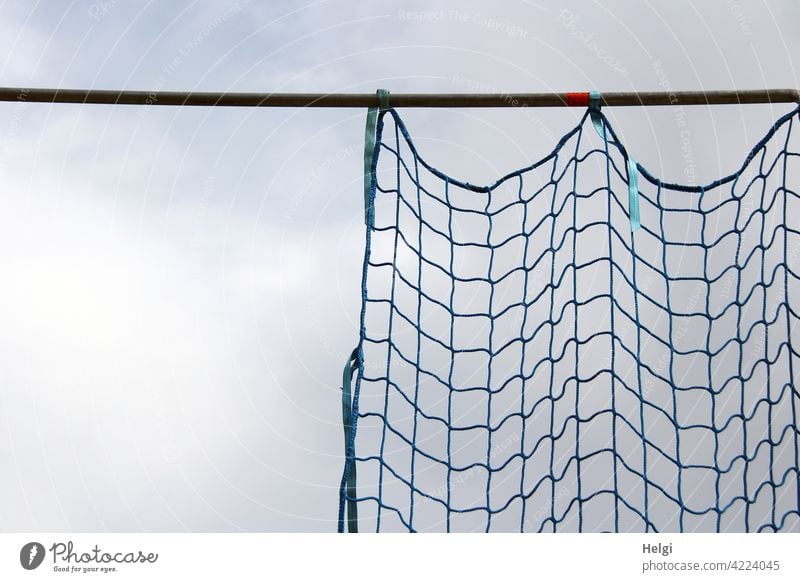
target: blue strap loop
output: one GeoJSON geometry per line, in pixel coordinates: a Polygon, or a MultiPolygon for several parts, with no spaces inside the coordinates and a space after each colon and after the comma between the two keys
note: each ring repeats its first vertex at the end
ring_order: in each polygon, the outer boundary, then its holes
{"type": "MultiPolygon", "coordinates": [[[[358,533],[356,464],[354,454],[352,383],[353,375],[360,367],[359,349],[357,347],[349,356],[343,369],[342,382],[342,412],[347,470],[344,497],[346,501],[348,533],[358,533]]],[[[373,203],[375,186],[376,142],[377,112],[389,109],[389,91],[382,89],[377,90],[378,106],[368,107],[365,128],[363,172],[365,223],[371,228],[373,220],[373,203]]]]}
{"type": "Polygon", "coordinates": [[[607,139],[602,117],[600,113],[602,101],[601,93],[598,91],[590,91],[589,94],[589,106],[588,106],[592,122],[598,134],[603,140],[607,139]]]}
{"type": "MultiPolygon", "coordinates": [[[[629,215],[631,232],[634,232],[641,227],[640,220],[638,178],[638,164],[632,156],[628,154],[627,166],[628,172],[628,189],[629,215]]],[[[594,127],[600,137],[607,142],[607,136],[603,118],[600,112],[602,103],[602,97],[600,91],[590,91],[589,96],[589,113],[594,127]]]]}
{"type": "Polygon", "coordinates": [[[390,108],[389,102],[389,98],[390,92],[384,89],[378,89],[377,92],[380,110],[386,110],[390,108]]]}
{"type": "Polygon", "coordinates": [[[346,460],[349,465],[346,483],[346,498],[348,531],[353,534],[358,532],[357,499],[357,488],[356,465],[354,459],[353,436],[352,437],[353,421],[352,394],[352,384],[353,374],[359,369],[359,353],[357,347],[349,356],[343,369],[342,386],[342,411],[346,460]]]}
{"type": "Polygon", "coordinates": [[[364,200],[365,222],[369,227],[372,223],[372,219],[371,202],[373,194],[373,182],[374,166],[376,158],[375,153],[376,144],[375,139],[377,120],[377,115],[379,110],[384,111],[390,108],[389,101],[389,90],[378,89],[377,94],[379,105],[378,107],[369,107],[366,120],[364,146],[364,200]]]}

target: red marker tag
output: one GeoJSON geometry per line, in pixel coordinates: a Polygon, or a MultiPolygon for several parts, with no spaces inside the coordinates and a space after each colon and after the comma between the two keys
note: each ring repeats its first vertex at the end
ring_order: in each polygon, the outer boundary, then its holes
{"type": "Polygon", "coordinates": [[[580,106],[584,107],[589,105],[590,96],[589,92],[571,92],[566,94],[566,102],[568,106],[580,106]]]}

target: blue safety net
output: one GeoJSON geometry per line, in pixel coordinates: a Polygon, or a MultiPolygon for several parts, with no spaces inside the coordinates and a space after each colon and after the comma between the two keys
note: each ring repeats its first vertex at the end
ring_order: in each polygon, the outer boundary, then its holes
{"type": "Polygon", "coordinates": [[[800,531],[800,488],[798,484],[798,313],[795,299],[800,297],[800,158],[793,126],[798,120],[798,109],[779,118],[735,173],[703,186],[664,183],[632,159],[603,114],[593,109],[542,160],[481,187],[450,177],[424,160],[395,109],[379,111],[367,191],[367,236],[363,275],[360,343],[348,364],[355,373],[352,400],[347,390],[346,460],[341,492],[339,531],[800,531]]]}

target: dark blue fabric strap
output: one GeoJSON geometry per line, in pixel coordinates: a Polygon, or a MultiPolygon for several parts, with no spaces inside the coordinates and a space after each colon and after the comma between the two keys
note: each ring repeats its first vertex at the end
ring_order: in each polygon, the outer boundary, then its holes
{"type": "MultiPolygon", "coordinates": [[[[352,387],[353,375],[359,368],[359,350],[357,347],[349,356],[343,370],[342,381],[342,412],[345,447],[346,465],[341,495],[342,501],[346,506],[348,533],[358,533],[357,496],[357,481],[353,433],[354,420],[353,415],[353,392],[352,387]]],[[[371,229],[373,213],[371,201],[373,194],[375,178],[376,148],[376,131],[378,112],[389,108],[389,91],[379,88],[377,95],[379,105],[368,109],[365,127],[363,167],[364,207],[366,226],[371,229]]],[[[343,506],[340,510],[340,532],[343,528],[343,506]]]]}
{"type": "Polygon", "coordinates": [[[353,453],[351,449],[351,436],[353,424],[352,403],[352,384],[353,374],[358,368],[359,359],[358,354],[358,347],[349,356],[343,370],[342,383],[342,409],[345,449],[349,469],[346,481],[347,515],[348,531],[352,533],[358,533],[358,526],[357,505],[355,501],[357,497],[356,493],[357,489],[356,466],[353,460],[353,453]]]}
{"type": "Polygon", "coordinates": [[[364,165],[363,169],[364,177],[364,199],[365,221],[368,226],[370,225],[370,201],[372,189],[373,175],[373,167],[375,159],[375,136],[378,110],[385,110],[389,108],[389,91],[380,88],[377,92],[379,107],[370,107],[367,113],[365,129],[364,150],[364,165]]]}

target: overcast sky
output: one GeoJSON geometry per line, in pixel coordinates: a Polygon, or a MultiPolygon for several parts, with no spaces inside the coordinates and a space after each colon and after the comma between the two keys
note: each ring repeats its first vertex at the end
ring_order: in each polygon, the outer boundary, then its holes
{"type": "MultiPolygon", "coordinates": [[[[10,531],[334,531],[342,462],[340,380],[342,364],[357,340],[364,229],[361,181],[364,110],[261,110],[152,108],[7,103],[0,106],[0,380],[0,529],[10,531]]],[[[373,91],[380,87],[396,92],[743,89],[797,87],[798,2],[454,2],[148,2],[99,0],[93,3],[4,2],[0,11],[0,86],[235,91],[373,91]]],[[[788,105],[687,108],[684,127],[671,108],[608,111],[623,141],[639,162],[668,181],[704,183],[737,169],[746,153],[788,105]],[[681,154],[681,131],[690,129],[691,157],[681,154]]],[[[544,109],[539,111],[421,110],[400,112],[429,160],[465,180],[487,183],[544,155],[583,112],[544,109]]]]}

